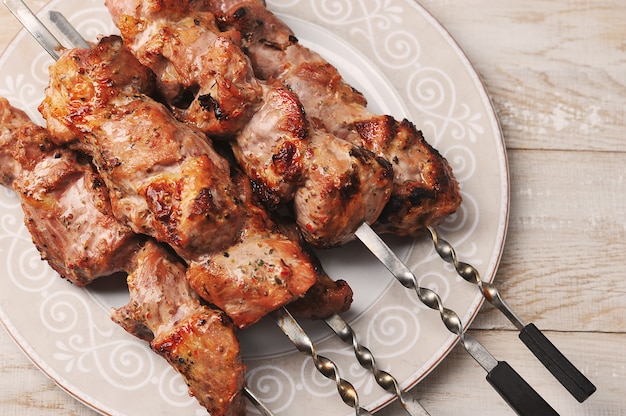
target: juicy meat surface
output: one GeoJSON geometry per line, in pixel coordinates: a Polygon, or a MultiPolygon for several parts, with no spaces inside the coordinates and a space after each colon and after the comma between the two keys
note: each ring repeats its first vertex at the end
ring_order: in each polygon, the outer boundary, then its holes
{"type": "Polygon", "coordinates": [[[284,201],[290,201],[306,179],[305,162],[307,144],[308,125],[302,115],[302,108],[297,96],[283,86],[278,88],[268,89],[263,104],[237,136],[246,140],[232,140],[231,145],[234,156],[255,185],[256,194],[270,210],[278,208],[284,201]]]}
{"type": "Polygon", "coordinates": [[[178,116],[194,123],[212,136],[228,137],[234,135],[247,121],[260,105],[261,87],[254,75],[247,58],[237,45],[237,33],[222,33],[217,26],[213,14],[194,10],[190,6],[189,1],[179,0],[149,0],[143,1],[127,0],[105,2],[130,47],[141,63],[153,69],[158,76],[160,89],[178,116]],[[174,28],[169,25],[169,21],[176,21],[178,25],[174,28]]]}
{"type": "Polygon", "coordinates": [[[377,157],[367,150],[343,140],[336,140],[322,130],[311,131],[306,154],[307,174],[306,181],[296,192],[293,203],[296,221],[306,241],[316,247],[324,248],[342,245],[353,239],[355,230],[363,223],[374,223],[390,196],[393,175],[390,167],[386,160],[377,157]]]}
{"type": "Polygon", "coordinates": [[[297,96],[284,87],[275,87],[268,93],[262,107],[256,112],[232,144],[233,152],[238,162],[254,183],[256,192],[265,205],[273,210],[291,203],[295,220],[307,242],[317,247],[329,247],[341,245],[352,239],[354,230],[362,223],[375,221],[391,194],[393,172],[388,162],[365,149],[338,138],[311,123],[308,119],[297,96]]]}
{"type": "MultiPolygon", "coordinates": [[[[317,280],[317,273],[307,254],[296,240],[291,239],[281,232],[262,209],[255,205],[246,203],[248,217],[240,237],[237,242],[221,252],[206,256],[189,264],[188,279],[191,286],[205,299],[226,312],[238,328],[244,328],[258,321],[261,317],[278,308],[302,297],[317,280]]],[[[247,202],[251,197],[250,181],[242,174],[235,178],[240,188],[247,190],[247,202]]]]}
{"type": "MultiPolygon", "coordinates": [[[[3,120],[9,120],[13,123],[12,134],[3,149],[8,158],[0,167],[5,178],[13,177],[11,185],[19,197],[24,214],[24,222],[41,256],[60,275],[78,286],[85,286],[97,278],[125,270],[126,264],[138,248],[140,238],[129,228],[112,217],[108,193],[101,178],[88,162],[72,151],[52,143],[46,130],[34,124],[18,110],[11,107],[6,100],[0,99],[3,120]]],[[[7,131],[10,127],[3,122],[0,129],[7,131]]]]}
{"type": "Polygon", "coordinates": [[[20,170],[19,164],[13,157],[14,144],[19,129],[26,123],[31,122],[26,113],[12,106],[6,98],[0,96],[0,184],[7,187],[11,187],[14,180],[19,174],[20,170]]]}
{"type": "Polygon", "coordinates": [[[131,299],[128,305],[112,313],[112,318],[128,331],[141,338],[151,341],[152,348],[161,355],[183,376],[190,388],[190,392],[208,409],[211,415],[245,415],[242,392],[244,368],[239,353],[239,346],[232,326],[222,312],[201,306],[197,294],[190,289],[185,276],[186,270],[184,265],[156,243],[149,241],[140,250],[140,238],[112,216],[106,191],[102,181],[85,160],[80,160],[75,152],[51,143],[48,133],[23,117],[21,112],[14,110],[1,98],[3,119],[12,119],[14,126],[1,125],[4,132],[11,127],[12,137],[5,142],[15,164],[13,187],[21,198],[27,226],[38,249],[54,269],[77,285],[84,286],[97,277],[119,271],[131,271],[128,278],[131,299]],[[15,111],[18,117],[12,118],[5,113],[15,111]]]}
{"type": "Polygon", "coordinates": [[[422,134],[413,124],[406,120],[399,121],[390,116],[373,115],[367,108],[367,102],[363,95],[345,82],[335,67],[330,64],[318,54],[301,45],[289,27],[257,1],[216,1],[198,3],[197,7],[210,10],[217,14],[222,30],[239,31],[245,52],[250,58],[256,75],[261,79],[278,79],[297,94],[309,117],[319,120],[329,132],[356,145],[365,147],[377,155],[388,160],[393,167],[394,177],[393,194],[375,225],[378,231],[406,235],[415,235],[425,225],[434,224],[455,211],[461,203],[459,188],[449,165],[439,152],[427,143],[422,134]]]}
{"type": "MultiPolygon", "coordinates": [[[[291,268],[284,283],[270,293],[251,268],[223,268],[219,278],[233,284],[227,290],[239,300],[236,306],[220,297],[219,292],[203,290],[199,293],[209,302],[222,308],[239,328],[256,322],[270,310],[301,297],[316,280],[315,272],[295,242],[288,242],[282,234],[275,232],[267,214],[252,203],[250,181],[232,178],[230,164],[214,151],[209,141],[197,130],[176,120],[164,107],[145,95],[125,79],[116,84],[117,71],[124,71],[129,79],[142,78],[145,70],[124,47],[119,37],[108,37],[91,49],[78,49],[65,52],[51,69],[51,82],[41,109],[43,115],[60,134],[68,130],[81,139],[73,145],[91,155],[109,190],[115,216],[138,233],[144,233],[171,245],[195,272],[190,280],[195,288],[212,286],[217,276],[206,266],[232,247],[241,247],[249,238],[273,238],[272,257],[263,259],[278,264],[281,259],[291,268]],[[257,287],[268,296],[255,297],[247,296],[247,290],[257,287]]],[[[242,251],[252,257],[236,259],[241,263],[258,262],[259,250],[242,251]]]]}
{"type": "MultiPolygon", "coordinates": [[[[340,245],[353,238],[353,232],[362,222],[373,223],[390,197],[392,184],[392,172],[389,163],[356,144],[346,142],[327,131],[315,120],[309,120],[297,96],[282,85],[268,80],[260,82],[254,77],[254,70],[244,52],[240,50],[227,59],[215,59],[214,38],[228,38],[229,46],[238,49],[241,42],[238,31],[220,31],[213,14],[218,3],[184,0],[160,2],[158,7],[152,1],[131,0],[108,0],[106,3],[128,47],[137,58],[156,72],[159,79],[167,78],[171,85],[167,88],[162,85],[167,99],[171,86],[177,82],[181,90],[188,90],[189,83],[195,83],[201,92],[214,86],[216,77],[223,76],[227,78],[236,92],[253,82],[258,88],[247,117],[242,117],[242,128],[233,135],[233,150],[239,164],[255,183],[255,190],[266,205],[271,209],[290,203],[296,219],[309,243],[322,247],[340,245]],[[167,42],[176,42],[178,50],[186,51],[175,55],[167,48],[159,47],[167,42]],[[193,69],[184,73],[170,70],[171,66],[193,69]],[[168,12],[175,2],[177,13],[168,12]],[[141,22],[139,31],[136,22],[141,22]],[[167,41],[161,38],[167,34],[167,41]]],[[[192,124],[209,134],[217,134],[199,121],[196,111],[207,112],[205,107],[193,105],[203,96],[196,94],[186,110],[181,112],[179,103],[171,98],[169,105],[180,119],[192,124]]]]}
{"type": "Polygon", "coordinates": [[[93,49],[76,49],[67,51],[50,70],[51,83],[40,109],[53,135],[64,137],[67,131],[80,139],[73,144],[90,155],[110,190],[114,214],[138,233],[148,234],[173,246],[183,257],[193,258],[208,251],[221,250],[234,242],[245,220],[245,211],[229,179],[230,167],[224,159],[218,156],[202,134],[189,126],[177,122],[163,106],[142,93],[150,88],[137,88],[125,78],[118,80],[115,75],[122,72],[144,79],[150,78],[149,71],[138,63],[126,50],[116,37],[105,39],[93,49]]]}
{"type": "Polygon", "coordinates": [[[131,298],[127,305],[112,311],[112,319],[131,333],[149,342],[152,349],[167,360],[183,377],[188,385],[191,393],[208,411],[211,416],[236,416],[245,414],[243,393],[245,367],[241,359],[239,345],[233,326],[223,312],[201,305],[199,297],[188,284],[185,265],[162,246],[152,241],[148,241],[137,256],[135,269],[131,270],[127,279],[131,298]]]}
{"type": "Polygon", "coordinates": [[[201,305],[199,296],[189,287],[186,276],[186,266],[164,246],[136,234],[112,215],[107,193],[102,180],[92,168],[87,158],[70,149],[53,144],[47,130],[34,124],[0,97],[2,120],[12,120],[12,125],[0,124],[0,131],[12,131],[11,138],[3,142],[3,149],[10,153],[15,166],[10,168],[15,174],[13,187],[21,198],[26,224],[38,249],[52,267],[75,284],[83,287],[97,277],[115,272],[126,272],[131,299],[126,306],[112,311],[111,317],[128,332],[149,342],[153,350],[163,357],[182,375],[189,387],[190,391],[212,415],[237,416],[245,414],[242,392],[245,368],[241,360],[239,345],[231,322],[224,313],[201,305]]]}

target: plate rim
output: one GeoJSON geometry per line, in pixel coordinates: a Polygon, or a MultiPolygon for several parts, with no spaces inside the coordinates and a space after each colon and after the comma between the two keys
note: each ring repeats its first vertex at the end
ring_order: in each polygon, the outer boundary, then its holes
{"type": "MultiPolygon", "coordinates": [[[[496,137],[498,164],[502,180],[501,187],[502,197],[499,208],[502,219],[498,226],[498,230],[494,238],[497,253],[491,254],[488,276],[490,282],[494,280],[502,258],[509,224],[510,202],[510,176],[507,152],[500,121],[483,79],[458,43],[439,21],[425,8],[415,0],[402,0],[412,5],[424,18],[428,19],[441,36],[451,47],[457,57],[462,60],[478,91],[485,108],[491,110],[484,113],[489,117],[489,127],[493,129],[496,137]]],[[[4,307],[0,303],[0,323],[19,348],[38,369],[69,395],[93,410],[103,414],[117,414],[114,409],[106,410],[110,407],[102,403],[59,374],[57,370],[50,368],[46,362],[27,342],[17,327],[13,326],[5,312],[4,307]]],[[[436,368],[448,355],[458,342],[457,337],[451,335],[442,347],[445,351],[433,360],[424,373],[403,388],[409,389],[418,384],[436,368]]],[[[469,327],[479,313],[485,300],[481,296],[471,307],[472,311],[471,315],[464,323],[464,327],[469,327]]],[[[12,38],[2,51],[1,55],[8,53],[16,44],[16,40],[21,36],[29,36],[22,27],[12,38]]],[[[396,397],[392,396],[375,407],[373,411],[379,410],[394,401],[396,397]]],[[[42,13],[48,10],[54,0],[50,0],[37,13],[42,13]]]]}

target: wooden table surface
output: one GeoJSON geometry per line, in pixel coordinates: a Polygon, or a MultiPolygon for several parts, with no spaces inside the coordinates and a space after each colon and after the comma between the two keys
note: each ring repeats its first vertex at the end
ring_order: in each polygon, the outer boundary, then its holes
{"type": "MultiPolygon", "coordinates": [[[[626,249],[626,4],[621,0],[497,0],[419,0],[457,40],[475,66],[493,100],[504,134],[509,159],[511,180],[510,221],[505,248],[496,281],[504,297],[525,321],[535,323],[579,369],[596,384],[598,391],[581,405],[571,397],[523,346],[509,321],[487,304],[469,329],[495,356],[505,358],[561,415],[626,415],[626,278],[624,264],[626,249]]],[[[506,415],[514,413],[483,379],[486,373],[457,346],[445,361],[412,391],[433,415],[506,415]]],[[[32,365],[4,331],[0,330],[0,415],[89,415],[96,414],[59,388],[32,365]]],[[[18,22],[0,6],[0,50],[4,48],[18,30],[18,22]]],[[[402,413],[393,405],[378,414],[386,416],[402,413]]],[[[36,11],[45,1],[28,1],[36,11]]]]}

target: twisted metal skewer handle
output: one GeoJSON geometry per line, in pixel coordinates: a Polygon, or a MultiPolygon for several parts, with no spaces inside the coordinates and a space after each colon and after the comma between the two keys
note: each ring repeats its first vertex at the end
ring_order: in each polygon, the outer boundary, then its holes
{"type": "Polygon", "coordinates": [[[447,241],[439,236],[435,229],[431,226],[427,227],[430,234],[436,251],[443,260],[453,265],[458,275],[468,282],[476,284],[484,298],[493,305],[509,319],[520,332],[519,337],[528,348],[565,388],[581,403],[596,391],[596,387],[562,354],[534,324],[525,324],[504,300],[495,286],[482,280],[478,271],[475,267],[467,263],[459,261],[454,247],[447,241]]]}
{"type": "Polygon", "coordinates": [[[498,361],[486,348],[470,335],[465,333],[459,316],[452,310],[445,307],[439,295],[431,289],[420,287],[415,276],[382,239],[367,224],[363,224],[356,230],[355,234],[364,244],[389,270],[404,286],[415,291],[420,301],[431,309],[439,311],[440,317],[447,329],[459,337],[459,341],[465,349],[487,372],[487,380],[513,409],[519,414],[525,416],[548,415],[558,415],[550,405],[504,361],[498,361]]]}
{"type": "Polygon", "coordinates": [[[434,291],[428,288],[420,287],[414,274],[397,256],[383,240],[374,232],[370,226],[364,223],[356,230],[355,234],[361,241],[397,279],[404,286],[415,291],[420,301],[429,308],[438,311],[441,319],[448,330],[458,336],[463,342],[464,333],[460,318],[454,311],[445,307],[439,295],[434,291]]]}
{"type": "Polygon", "coordinates": [[[467,263],[460,261],[454,248],[449,242],[441,238],[433,227],[429,226],[426,228],[429,231],[435,250],[441,258],[449,264],[453,265],[458,275],[468,282],[476,284],[484,298],[497,308],[501,312],[520,330],[524,329],[525,324],[522,320],[503,299],[495,286],[488,282],[482,280],[478,271],[475,267],[467,263]]]}
{"type": "Polygon", "coordinates": [[[359,402],[358,395],[353,385],[340,377],[338,368],[333,361],[317,353],[316,349],[311,340],[292,315],[283,307],[271,313],[277,324],[298,350],[302,353],[311,357],[317,370],[325,377],[331,380],[335,381],[339,395],[345,404],[355,409],[356,416],[372,416],[368,411],[360,407],[359,402]]]}
{"type": "Polygon", "coordinates": [[[371,351],[366,347],[359,343],[355,331],[340,315],[336,314],[324,320],[328,326],[347,344],[352,346],[356,357],[362,367],[372,372],[377,383],[382,388],[389,393],[396,395],[400,403],[407,413],[412,416],[428,416],[430,415],[421,405],[416,399],[411,398],[404,394],[397,380],[389,373],[379,368],[371,351]]]}

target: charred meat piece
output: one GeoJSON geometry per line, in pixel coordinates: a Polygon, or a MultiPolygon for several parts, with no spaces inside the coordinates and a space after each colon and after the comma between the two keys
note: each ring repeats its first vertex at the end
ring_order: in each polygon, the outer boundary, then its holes
{"type": "Polygon", "coordinates": [[[292,200],[296,192],[306,180],[306,153],[308,142],[309,126],[303,116],[303,111],[297,96],[287,89],[281,86],[266,91],[262,105],[236,137],[243,140],[232,140],[231,145],[235,159],[242,167],[254,184],[256,193],[263,203],[271,210],[278,208],[286,201],[292,200]]]}
{"type": "Polygon", "coordinates": [[[425,225],[434,224],[455,211],[461,202],[458,185],[446,160],[424,140],[422,134],[413,124],[406,120],[399,121],[390,116],[373,115],[368,109],[365,97],[345,82],[337,70],[318,54],[301,45],[292,31],[259,1],[207,1],[196,3],[196,7],[217,13],[222,30],[240,32],[244,49],[250,58],[256,75],[261,79],[278,79],[297,94],[309,117],[319,120],[329,132],[357,146],[361,146],[386,159],[392,164],[394,173],[394,185],[391,199],[375,225],[377,231],[394,233],[400,235],[415,235],[425,225]]]}
{"type": "Polygon", "coordinates": [[[158,76],[159,88],[178,116],[191,121],[213,137],[232,137],[247,121],[260,105],[262,95],[261,86],[255,77],[247,58],[237,45],[237,33],[222,33],[217,27],[213,14],[193,10],[188,1],[175,0],[157,1],[151,0],[140,2],[129,0],[107,3],[113,15],[117,17],[116,23],[125,35],[127,45],[143,64],[153,69],[158,76]],[[136,13],[122,13],[129,9],[136,9],[136,13]],[[171,27],[170,21],[177,21],[177,27],[171,27]]]}
{"type": "Polygon", "coordinates": [[[242,173],[233,178],[239,189],[246,190],[246,201],[247,220],[237,242],[220,252],[205,256],[189,264],[188,279],[191,286],[205,299],[226,312],[238,328],[244,328],[254,323],[266,314],[303,296],[317,280],[317,273],[307,254],[302,248],[297,240],[290,239],[278,229],[275,223],[270,220],[266,212],[254,204],[249,202],[252,198],[249,180],[242,173]]]}
{"type": "Polygon", "coordinates": [[[217,155],[202,133],[186,125],[176,122],[167,109],[143,93],[151,88],[138,88],[127,80],[135,78],[148,79],[149,70],[139,64],[116,37],[104,38],[94,49],[76,49],[67,51],[50,69],[50,83],[40,109],[54,137],[79,138],[71,144],[89,155],[102,175],[110,191],[114,214],[138,233],[145,233],[171,245],[185,258],[193,258],[208,251],[219,251],[231,245],[237,238],[245,220],[245,209],[242,205],[239,194],[230,181],[230,167],[224,159],[217,155]],[[127,78],[118,77],[119,73],[129,74],[127,78]]]}
{"type": "Polygon", "coordinates": [[[299,318],[304,318],[316,320],[321,319],[325,319],[335,314],[348,311],[352,303],[353,297],[353,292],[349,285],[346,281],[340,279],[335,281],[330,278],[321,267],[318,270],[318,279],[314,285],[308,290],[305,296],[290,303],[287,307],[292,314],[299,318]]]}
{"type": "Polygon", "coordinates": [[[112,318],[130,333],[149,342],[152,350],[163,357],[182,375],[189,387],[191,393],[208,411],[211,416],[236,416],[246,414],[242,392],[245,368],[240,356],[239,346],[232,323],[223,312],[201,305],[199,297],[188,284],[185,265],[165,248],[150,240],[137,255],[136,266],[127,277],[131,298],[127,305],[112,311],[112,318]]]}
{"type": "MultiPolygon", "coordinates": [[[[215,84],[214,77],[228,77],[234,90],[244,89],[254,79],[260,93],[241,128],[234,137],[232,146],[238,162],[255,184],[255,190],[270,209],[290,203],[306,239],[317,246],[326,247],[340,245],[353,238],[353,232],[362,222],[373,223],[390,197],[392,184],[392,172],[390,163],[359,145],[347,142],[328,131],[305,113],[298,97],[281,84],[267,80],[260,82],[254,78],[254,70],[244,53],[235,54],[237,71],[232,70],[235,60],[219,60],[214,57],[214,38],[225,37],[230,39],[229,46],[240,46],[239,31],[220,31],[209,7],[218,3],[185,1],[159,2],[159,7],[154,6],[154,2],[138,0],[108,0],[106,3],[127,45],[140,61],[153,69],[159,79],[168,78],[169,87],[161,86],[167,99],[172,85],[178,84],[180,89],[185,89],[193,81],[201,91],[209,89],[215,84]],[[167,49],[150,47],[154,43],[161,45],[165,43],[161,38],[163,33],[185,53],[171,54],[167,49]],[[170,3],[176,3],[180,13],[169,13],[170,3]],[[179,68],[193,68],[185,73],[169,70],[172,66],[179,68]],[[136,29],[136,22],[141,22],[141,32],[136,29]],[[241,71],[247,76],[234,76],[241,71]],[[213,76],[202,76],[206,72],[213,76]],[[193,26],[188,22],[194,20],[193,26]]],[[[192,124],[209,134],[217,134],[199,120],[193,111],[202,111],[202,105],[179,111],[177,102],[170,100],[169,105],[180,119],[192,124]]]]}
{"type": "MultiPolygon", "coordinates": [[[[142,238],[135,235],[130,228],[120,223],[112,216],[108,193],[101,178],[88,162],[74,152],[51,143],[49,135],[45,129],[33,123],[19,111],[9,106],[5,99],[0,99],[2,119],[13,122],[12,134],[2,147],[3,153],[12,155],[0,166],[3,178],[13,177],[12,186],[20,198],[24,214],[24,221],[40,254],[60,275],[78,286],[85,286],[97,278],[125,270],[129,260],[138,249],[142,238]]],[[[6,131],[10,126],[3,122],[0,128],[6,131]]]]}
{"type": "Polygon", "coordinates": [[[227,292],[238,299],[236,306],[219,296],[222,291],[200,290],[200,294],[208,302],[222,309],[234,322],[238,329],[254,323],[268,312],[302,296],[316,280],[315,271],[297,243],[289,241],[277,231],[265,213],[252,203],[249,181],[231,177],[231,168],[227,160],[217,154],[202,133],[188,125],[180,123],[162,106],[128,83],[116,84],[117,71],[124,71],[130,79],[134,70],[138,79],[145,70],[124,47],[119,37],[108,37],[91,49],[77,49],[65,52],[51,69],[51,83],[46,92],[46,97],[40,108],[49,125],[67,136],[69,131],[78,139],[73,145],[89,154],[109,189],[114,215],[137,232],[147,234],[171,245],[194,271],[190,283],[196,289],[228,284],[227,292]],[[262,260],[274,264],[284,264],[283,281],[268,292],[266,283],[272,279],[260,280],[254,269],[238,267],[242,264],[258,263],[261,250],[242,251],[250,258],[237,258],[238,266],[220,269],[219,282],[209,265],[233,247],[239,247],[255,237],[272,239],[274,247],[262,260]],[[251,297],[247,293],[256,288],[265,296],[251,297]]]}
{"type": "Polygon", "coordinates": [[[293,203],[296,221],[306,241],[316,247],[322,248],[339,246],[355,238],[353,233],[361,224],[374,222],[390,197],[393,177],[392,171],[387,161],[377,157],[366,149],[342,140],[336,140],[329,134],[320,129],[311,132],[306,154],[307,178],[304,184],[297,190],[293,203]]]}

